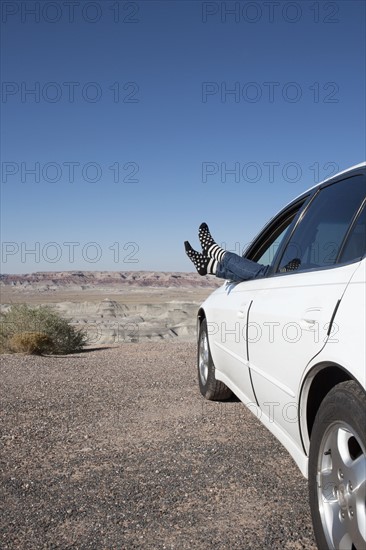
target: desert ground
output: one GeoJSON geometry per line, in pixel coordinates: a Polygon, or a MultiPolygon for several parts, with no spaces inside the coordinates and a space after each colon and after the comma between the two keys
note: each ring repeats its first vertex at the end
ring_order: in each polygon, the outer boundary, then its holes
{"type": "Polygon", "coordinates": [[[190,274],[115,274],[79,272],[0,277],[2,311],[14,303],[49,304],[79,327],[86,327],[91,337],[85,352],[64,356],[0,355],[0,548],[6,550],[72,549],[93,550],[168,549],[315,550],[307,496],[307,483],[285,450],[248,410],[236,399],[220,403],[206,401],[199,393],[196,370],[195,318],[199,305],[219,284],[215,281],[190,274]]]}
{"type": "Polygon", "coordinates": [[[315,550],[307,497],[307,483],[283,447],[239,401],[233,400],[221,403],[205,401],[199,393],[196,374],[195,343],[174,340],[157,342],[123,343],[102,349],[61,357],[2,355],[0,369],[1,428],[0,441],[0,546],[3,550],[78,549],[148,549],[204,550],[211,548],[234,550],[315,550]]]}

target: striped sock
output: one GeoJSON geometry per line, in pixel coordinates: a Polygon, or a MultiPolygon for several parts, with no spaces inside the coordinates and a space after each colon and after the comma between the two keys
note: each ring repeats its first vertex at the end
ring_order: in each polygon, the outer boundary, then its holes
{"type": "Polygon", "coordinates": [[[201,253],[198,252],[193,249],[188,241],[184,241],[186,253],[190,259],[193,263],[197,271],[201,275],[214,274],[215,276],[217,270],[217,266],[218,262],[214,258],[210,258],[201,253]]]}
{"type": "Polygon", "coordinates": [[[226,251],[217,244],[214,240],[211,235],[207,223],[202,223],[199,228],[199,237],[203,251],[204,255],[213,258],[219,262],[221,262],[226,251]]]}

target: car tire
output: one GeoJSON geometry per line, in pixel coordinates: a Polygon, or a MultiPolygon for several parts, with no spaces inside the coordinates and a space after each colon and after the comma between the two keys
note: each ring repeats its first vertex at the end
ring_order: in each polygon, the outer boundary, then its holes
{"type": "Polygon", "coordinates": [[[352,550],[364,550],[366,546],[366,446],[366,395],[362,388],[354,381],[348,381],[339,384],[332,389],[323,400],[316,416],[311,435],[309,461],[309,498],[314,530],[319,550],[347,549],[352,550]]]}
{"type": "Polygon", "coordinates": [[[222,382],[215,378],[215,367],[211,355],[208,337],[207,323],[206,319],[203,319],[200,328],[198,343],[198,376],[200,392],[207,400],[226,400],[232,396],[231,390],[222,382]]]}

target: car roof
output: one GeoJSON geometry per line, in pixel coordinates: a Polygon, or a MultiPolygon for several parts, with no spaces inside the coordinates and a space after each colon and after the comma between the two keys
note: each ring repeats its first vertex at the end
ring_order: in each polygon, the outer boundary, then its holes
{"type": "Polygon", "coordinates": [[[282,208],[284,209],[291,205],[292,203],[296,202],[303,197],[307,195],[315,189],[319,188],[328,183],[339,178],[339,176],[349,174],[362,168],[366,168],[366,160],[360,163],[352,166],[333,175],[319,182],[313,186],[309,188],[293,199],[287,204],[282,208]]]}
{"type": "Polygon", "coordinates": [[[300,201],[304,198],[313,194],[314,190],[323,186],[334,180],[338,179],[342,175],[351,174],[356,171],[360,169],[366,168],[366,161],[357,164],[352,166],[329,177],[306,190],[286,204],[285,203],[284,207],[271,217],[243,252],[245,256],[250,249],[252,245],[257,239],[260,234],[268,228],[277,217],[283,212],[300,201]]]}
{"type": "Polygon", "coordinates": [[[322,185],[334,179],[339,177],[340,175],[344,175],[353,171],[361,168],[366,167],[366,161],[365,161],[358,164],[352,166],[329,177],[324,180],[323,180],[310,188],[307,190],[309,191],[312,189],[322,185]]]}

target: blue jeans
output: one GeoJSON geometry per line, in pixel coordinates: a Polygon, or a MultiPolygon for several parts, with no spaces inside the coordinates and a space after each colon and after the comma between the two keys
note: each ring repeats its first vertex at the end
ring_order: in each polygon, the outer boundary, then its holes
{"type": "Polygon", "coordinates": [[[234,253],[227,251],[223,257],[222,262],[219,262],[216,273],[217,277],[229,280],[234,282],[238,282],[252,279],[265,276],[268,270],[269,266],[262,265],[242,257],[234,253]]]}

